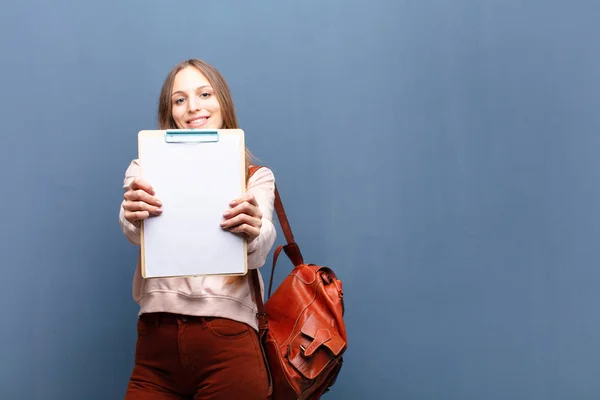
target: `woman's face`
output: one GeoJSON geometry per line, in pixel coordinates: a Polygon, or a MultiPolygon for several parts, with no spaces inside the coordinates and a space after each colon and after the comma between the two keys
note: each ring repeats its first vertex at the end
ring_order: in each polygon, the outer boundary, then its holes
{"type": "Polygon", "coordinates": [[[172,117],[179,129],[221,129],[223,125],[223,121],[220,106],[214,91],[206,77],[195,67],[188,66],[177,73],[174,80],[171,98],[172,106],[172,117]]]}

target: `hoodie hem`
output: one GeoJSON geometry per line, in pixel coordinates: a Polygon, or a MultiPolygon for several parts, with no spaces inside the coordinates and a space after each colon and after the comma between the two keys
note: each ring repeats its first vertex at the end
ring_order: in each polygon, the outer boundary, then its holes
{"type": "Polygon", "coordinates": [[[226,318],[247,324],[258,332],[257,311],[256,305],[245,303],[236,298],[210,295],[192,297],[188,295],[172,292],[163,291],[153,292],[145,293],[138,301],[140,308],[138,316],[146,313],[163,312],[193,316],[213,317],[226,318]]]}

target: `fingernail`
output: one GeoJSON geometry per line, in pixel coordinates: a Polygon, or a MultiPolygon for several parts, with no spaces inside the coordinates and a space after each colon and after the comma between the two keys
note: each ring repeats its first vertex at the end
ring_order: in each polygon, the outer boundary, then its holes
{"type": "Polygon", "coordinates": [[[157,211],[158,213],[162,213],[163,211],[162,207],[161,209],[160,207],[157,211]]]}
{"type": "Polygon", "coordinates": [[[232,205],[232,207],[234,206],[238,203],[236,202],[238,201],[234,200],[229,203],[231,207],[232,205]]]}
{"type": "Polygon", "coordinates": [[[222,227],[227,223],[224,221],[222,221],[220,224],[221,228],[222,227]]]}
{"type": "Polygon", "coordinates": [[[225,211],[223,214],[224,217],[228,217],[230,215],[230,211],[225,211]]]}
{"type": "Polygon", "coordinates": [[[163,204],[162,201],[161,201],[157,199],[157,204],[160,208],[163,204]]]}

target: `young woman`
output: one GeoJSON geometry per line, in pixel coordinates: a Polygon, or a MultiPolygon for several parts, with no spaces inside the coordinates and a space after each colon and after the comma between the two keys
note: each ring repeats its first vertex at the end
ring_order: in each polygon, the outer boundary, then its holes
{"type": "MultiPolygon", "coordinates": [[[[140,307],[135,362],[126,394],[126,399],[194,399],[199,400],[266,399],[268,382],[263,356],[258,342],[257,311],[248,276],[233,278],[214,276],[187,278],[164,278],[142,279],[138,262],[133,283],[133,297],[140,307]]],[[[160,129],[213,128],[239,128],[230,91],[222,75],[212,66],[200,60],[192,59],[178,64],[169,73],[163,85],[159,98],[158,121],[160,129]]],[[[248,269],[256,269],[263,265],[275,239],[276,233],[272,222],[274,203],[274,175],[270,169],[262,167],[247,182],[247,190],[244,196],[224,205],[221,227],[235,234],[243,234],[248,239],[248,269]]],[[[124,186],[125,193],[120,212],[120,223],[126,237],[134,244],[140,244],[140,222],[147,218],[160,218],[163,208],[170,207],[157,198],[151,184],[139,177],[139,164],[134,159],[125,173],[124,186]]]]}

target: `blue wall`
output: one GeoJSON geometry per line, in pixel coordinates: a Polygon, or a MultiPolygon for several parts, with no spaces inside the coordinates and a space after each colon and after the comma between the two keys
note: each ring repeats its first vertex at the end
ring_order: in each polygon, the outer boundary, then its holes
{"type": "MultiPolygon", "coordinates": [[[[136,133],[154,127],[158,89],[171,66],[185,58],[200,57],[218,66],[230,83],[249,146],[275,172],[296,235],[308,262],[331,265],[344,281],[350,346],[343,371],[329,399],[517,400],[599,399],[600,395],[600,289],[598,243],[600,236],[600,46],[600,3],[594,1],[514,0],[340,1],[105,1],[100,2],[23,0],[4,4],[0,13],[0,109],[2,125],[0,132],[0,398],[5,399],[121,399],[133,362],[136,308],[130,293],[137,250],[121,235],[117,219],[124,170],[136,153],[136,133]]],[[[277,277],[280,281],[290,263],[282,262],[277,277]]]]}

